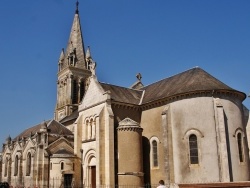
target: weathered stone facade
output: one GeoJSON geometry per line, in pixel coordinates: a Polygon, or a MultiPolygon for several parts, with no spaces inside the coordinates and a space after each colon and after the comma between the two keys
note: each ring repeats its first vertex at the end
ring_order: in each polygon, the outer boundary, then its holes
{"type": "Polygon", "coordinates": [[[249,161],[249,111],[242,103],[246,96],[244,93],[233,89],[218,80],[200,68],[196,67],[160,81],[144,86],[141,81],[141,75],[137,74],[137,81],[129,88],[99,82],[96,73],[96,64],[91,55],[89,47],[85,53],[77,5],[69,40],[66,50],[61,53],[58,64],[57,98],[54,119],[42,123],[28,129],[12,140],[9,136],[3,146],[2,159],[0,166],[1,181],[6,181],[14,186],[23,185],[27,187],[33,186],[46,187],[75,186],[89,186],[93,187],[104,185],[112,187],[116,185],[141,187],[147,184],[156,185],[160,179],[169,184],[179,184],[184,187],[186,183],[217,182],[232,182],[249,181],[250,174],[249,161]]]}

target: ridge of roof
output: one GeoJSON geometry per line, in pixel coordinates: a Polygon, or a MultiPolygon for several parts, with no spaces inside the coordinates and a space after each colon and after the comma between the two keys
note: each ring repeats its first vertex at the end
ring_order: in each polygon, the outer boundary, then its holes
{"type": "Polygon", "coordinates": [[[166,77],[159,80],[151,83],[141,88],[143,89],[149,86],[162,81],[173,77],[184,73],[194,69],[200,69],[204,71],[203,69],[198,66],[197,66],[190,68],[179,73],[166,77]]]}
{"type": "Polygon", "coordinates": [[[112,86],[117,87],[118,87],[131,90],[138,91],[142,92],[144,90],[139,89],[135,89],[123,86],[120,86],[108,83],[102,82],[99,81],[100,84],[102,85],[103,84],[112,86]]]}
{"type": "Polygon", "coordinates": [[[30,136],[31,133],[33,133],[33,136],[39,129],[40,131],[40,128],[43,124],[44,122],[48,125],[51,121],[52,120],[47,120],[42,122],[38,124],[37,124],[26,129],[16,136],[13,140],[17,140],[18,138],[25,137],[25,138],[29,136],[30,136]]]}
{"type": "Polygon", "coordinates": [[[51,131],[50,133],[55,134],[55,133],[60,134],[60,132],[64,132],[62,133],[69,135],[74,134],[62,124],[59,122],[53,119],[50,120],[47,120],[33,126],[30,127],[26,129],[15,137],[13,140],[15,141],[19,138],[23,138],[22,137],[26,138],[30,136],[31,134],[33,135],[40,130],[40,129],[44,124],[44,122],[47,124],[47,129],[51,131]],[[58,133],[57,131],[59,127],[61,129],[58,133]],[[54,129],[51,129],[52,128],[54,129]]]}
{"type": "Polygon", "coordinates": [[[142,103],[143,104],[147,103],[164,98],[183,93],[185,93],[197,91],[224,90],[235,91],[240,92],[230,87],[213,76],[204,70],[198,67],[195,67],[190,69],[170,77],[165,78],[161,80],[141,88],[145,90],[145,94],[142,103]]]}

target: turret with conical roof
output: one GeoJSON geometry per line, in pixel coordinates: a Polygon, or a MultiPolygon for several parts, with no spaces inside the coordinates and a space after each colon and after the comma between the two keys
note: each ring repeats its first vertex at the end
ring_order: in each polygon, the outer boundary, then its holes
{"type": "Polygon", "coordinates": [[[60,120],[67,116],[71,115],[77,109],[80,102],[81,101],[87,87],[88,79],[92,72],[88,69],[86,61],[86,56],[84,48],[84,44],[83,40],[81,27],[79,13],[79,3],[77,0],[75,13],[72,26],[70,33],[69,39],[67,45],[66,50],[62,49],[59,59],[58,66],[58,70],[57,93],[57,102],[55,112],[55,119],[60,120]]]}

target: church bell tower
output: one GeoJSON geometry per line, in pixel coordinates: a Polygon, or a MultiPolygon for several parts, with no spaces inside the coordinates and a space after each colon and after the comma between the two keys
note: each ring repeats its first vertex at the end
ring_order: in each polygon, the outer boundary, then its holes
{"type": "Polygon", "coordinates": [[[87,64],[88,60],[85,53],[83,40],[80,22],[78,7],[79,4],[77,0],[76,9],[72,26],[66,50],[62,49],[58,64],[58,69],[57,92],[57,99],[54,117],[55,120],[59,121],[65,117],[71,115],[76,109],[77,111],[78,106],[81,101],[86,89],[88,85],[88,79],[91,74],[87,64]]]}

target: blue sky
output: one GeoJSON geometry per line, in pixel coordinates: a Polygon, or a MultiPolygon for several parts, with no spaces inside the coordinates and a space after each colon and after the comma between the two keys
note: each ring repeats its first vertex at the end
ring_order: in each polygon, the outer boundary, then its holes
{"type": "MultiPolygon", "coordinates": [[[[97,64],[97,76],[100,81],[128,87],[136,81],[135,75],[139,72],[143,75],[142,82],[146,85],[197,66],[202,68],[220,80],[233,88],[249,94],[250,90],[249,74],[250,68],[250,1],[246,0],[132,0],[80,0],[79,9],[85,46],[91,46],[92,55],[97,64]]],[[[23,130],[53,117],[56,99],[57,64],[61,49],[66,47],[75,11],[75,0],[37,0],[33,1],[27,0],[1,0],[0,13],[0,45],[1,63],[0,112],[1,116],[0,137],[0,142],[3,143],[8,135],[13,138],[23,130]]],[[[250,97],[243,102],[250,109],[250,97]]]]}

